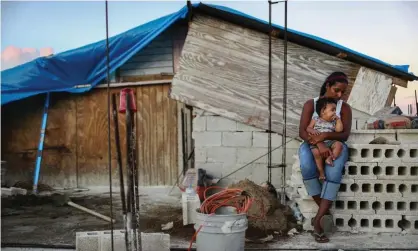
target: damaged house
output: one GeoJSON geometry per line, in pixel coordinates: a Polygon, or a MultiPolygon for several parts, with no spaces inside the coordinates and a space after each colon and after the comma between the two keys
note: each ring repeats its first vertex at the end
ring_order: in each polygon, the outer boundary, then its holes
{"type": "MultiPolygon", "coordinates": [[[[202,168],[227,183],[247,178],[259,183],[267,179],[268,113],[268,90],[269,26],[266,22],[222,6],[196,4],[169,15],[139,26],[110,39],[111,93],[118,93],[124,88],[133,89],[136,100],[136,126],[139,178],[140,186],[173,186],[185,168],[202,168]],[[234,171],[248,164],[248,166],[230,175],[234,171]]],[[[7,167],[6,183],[10,186],[22,181],[32,182],[46,93],[51,93],[41,168],[40,182],[49,186],[70,188],[108,185],[107,133],[106,54],[105,40],[76,49],[33,61],[2,72],[2,157],[7,167]]],[[[305,101],[317,96],[324,80],[332,71],[343,71],[351,81],[343,99],[353,107],[353,138],[358,139],[354,144],[367,144],[366,137],[373,139],[378,132],[360,132],[368,118],[383,108],[391,106],[397,89],[407,87],[409,81],[418,80],[405,66],[394,66],[318,37],[288,29],[287,58],[287,167],[287,178],[301,200],[300,204],[313,202],[302,198],[303,187],[293,178],[298,168],[292,168],[299,145],[298,134],[299,117],[305,101]]],[[[272,39],[272,132],[272,149],[282,146],[283,108],[283,57],[284,53],[283,28],[273,24],[272,39]]],[[[418,181],[416,147],[407,144],[405,152],[405,175],[410,175],[405,185],[400,177],[393,185],[400,203],[404,201],[398,186],[404,184],[407,192],[416,193],[418,181]]],[[[350,188],[350,184],[357,184],[355,179],[362,179],[364,164],[355,164],[358,168],[345,186],[349,201],[357,202],[354,210],[362,204],[350,188]]],[[[356,188],[369,187],[371,194],[376,183],[385,194],[386,184],[377,183],[378,174],[373,174],[373,165],[356,188]]],[[[403,138],[416,143],[418,136],[412,131],[381,130],[390,137],[403,138]]],[[[385,149],[380,156],[372,156],[376,148],[370,148],[371,156],[362,155],[364,163],[385,162],[385,149]]],[[[272,183],[277,187],[282,186],[282,171],[277,168],[272,170],[272,183]]],[[[116,151],[112,148],[113,184],[118,185],[116,151]]],[[[410,226],[416,233],[418,214],[405,203],[411,221],[416,222],[410,226]]],[[[351,228],[346,224],[353,216],[347,211],[336,222],[343,228],[351,228]]],[[[282,155],[280,147],[272,153],[272,164],[281,164],[282,155]]],[[[125,142],[125,129],[123,115],[119,115],[120,141],[125,142]]],[[[392,226],[396,228],[400,215],[393,218],[392,226]]],[[[378,196],[372,193],[371,198],[378,202],[378,196]]],[[[390,148],[395,152],[403,145],[390,148]]],[[[114,141],[114,127],[112,123],[112,141],[114,141]]],[[[358,227],[362,221],[356,218],[358,227]]],[[[379,226],[385,226],[385,218],[379,226]]]]}

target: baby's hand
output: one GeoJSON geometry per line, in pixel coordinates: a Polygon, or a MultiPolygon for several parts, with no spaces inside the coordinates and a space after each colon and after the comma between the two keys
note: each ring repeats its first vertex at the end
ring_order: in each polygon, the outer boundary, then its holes
{"type": "Polygon", "coordinates": [[[335,115],[333,117],[333,121],[337,121],[341,119],[339,116],[335,115]]]}
{"type": "Polygon", "coordinates": [[[307,128],[307,132],[312,135],[318,135],[322,133],[312,128],[307,128]]]}

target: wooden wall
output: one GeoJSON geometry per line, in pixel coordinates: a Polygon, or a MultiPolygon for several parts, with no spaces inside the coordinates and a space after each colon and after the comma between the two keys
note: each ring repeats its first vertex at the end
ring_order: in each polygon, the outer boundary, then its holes
{"type": "MultiPolygon", "coordinates": [[[[40,182],[51,186],[66,187],[108,185],[108,160],[107,97],[106,89],[96,89],[88,93],[80,95],[71,94],[52,94],[45,140],[45,147],[41,171],[40,182]]],[[[141,185],[174,185],[178,173],[177,130],[177,102],[168,97],[169,84],[133,87],[137,102],[136,125],[139,173],[141,185]]],[[[2,109],[2,160],[7,160],[9,169],[7,177],[10,186],[19,181],[32,181],[36,153],[40,132],[41,117],[43,106],[44,96],[40,95],[6,105],[2,109]]],[[[114,185],[118,184],[113,120],[111,121],[112,167],[114,185]]],[[[122,155],[126,154],[124,114],[119,114],[119,124],[122,155]]],[[[121,88],[112,88],[110,92],[118,94],[121,88]]],[[[123,166],[126,163],[123,157],[123,166]]]]}
{"type": "MultiPolygon", "coordinates": [[[[197,13],[194,17],[185,42],[180,60],[180,69],[173,79],[171,97],[185,103],[226,117],[234,120],[268,130],[268,35],[217,19],[197,13]]],[[[332,71],[342,71],[349,75],[351,86],[359,70],[359,66],[336,57],[331,56],[288,42],[288,107],[287,111],[288,135],[292,137],[298,136],[298,127],[301,110],[304,102],[319,95],[319,91],[323,82],[332,71]]],[[[272,129],[276,132],[282,132],[283,50],[284,46],[282,40],[273,39],[272,54],[272,92],[272,129]]]]}

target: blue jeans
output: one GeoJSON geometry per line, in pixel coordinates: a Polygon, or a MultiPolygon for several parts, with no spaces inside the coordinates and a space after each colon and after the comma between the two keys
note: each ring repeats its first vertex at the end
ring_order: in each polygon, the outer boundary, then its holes
{"type": "Polygon", "coordinates": [[[300,145],[299,152],[300,166],[304,184],[308,194],[312,196],[320,195],[321,198],[332,201],[336,200],[342,178],[343,174],[344,166],[348,159],[348,149],[347,145],[343,143],[343,149],[340,155],[333,162],[334,166],[331,166],[325,163],[325,173],[326,179],[321,186],[321,184],[318,178],[319,177],[315,161],[309,143],[304,142],[300,145]]]}

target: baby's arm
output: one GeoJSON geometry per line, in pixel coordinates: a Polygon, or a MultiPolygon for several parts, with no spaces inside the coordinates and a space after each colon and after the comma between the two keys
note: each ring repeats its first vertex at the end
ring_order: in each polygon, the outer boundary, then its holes
{"type": "Polygon", "coordinates": [[[343,130],[343,124],[341,118],[337,117],[335,131],[338,132],[342,132],[343,130]]]}
{"type": "Polygon", "coordinates": [[[314,129],[315,124],[315,120],[313,119],[312,119],[306,130],[309,134],[318,135],[320,134],[320,132],[314,129]]]}

